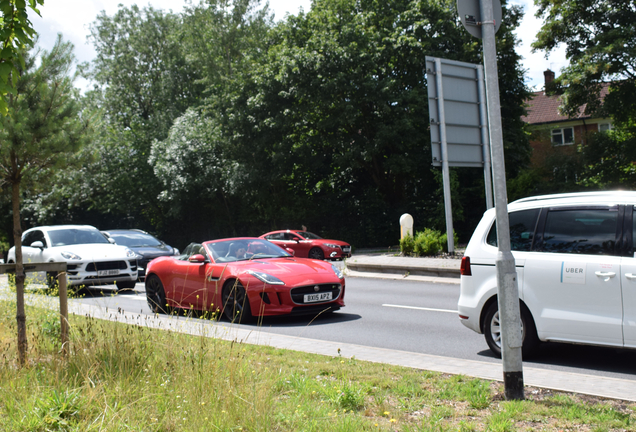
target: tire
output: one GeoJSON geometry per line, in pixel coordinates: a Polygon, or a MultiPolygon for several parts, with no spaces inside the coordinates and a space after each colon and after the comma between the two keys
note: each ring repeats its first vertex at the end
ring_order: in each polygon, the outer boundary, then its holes
{"type": "Polygon", "coordinates": [[[134,289],[136,285],[136,281],[117,281],[116,284],[118,293],[119,292],[125,290],[130,290],[134,289]]]}
{"type": "MultiPolygon", "coordinates": [[[[497,357],[501,357],[501,335],[498,304],[495,300],[488,308],[484,317],[483,332],[487,343],[490,349],[497,357]]],[[[520,306],[522,333],[522,358],[530,358],[535,352],[538,346],[539,342],[534,321],[530,313],[522,303],[520,306]]]]}
{"type": "Polygon", "coordinates": [[[147,301],[149,306],[153,313],[160,313],[164,314],[169,312],[170,308],[167,305],[165,291],[162,283],[158,276],[154,275],[150,275],[149,277],[146,277],[145,286],[147,301]]]}
{"type": "Polygon", "coordinates": [[[240,281],[236,280],[237,281],[228,281],[223,288],[222,295],[223,315],[231,322],[242,323],[250,322],[253,318],[248,298],[247,297],[245,289],[240,281]]]}
{"type": "Polygon", "coordinates": [[[311,259],[324,260],[324,255],[323,250],[317,247],[314,247],[309,251],[308,256],[311,259]]]}

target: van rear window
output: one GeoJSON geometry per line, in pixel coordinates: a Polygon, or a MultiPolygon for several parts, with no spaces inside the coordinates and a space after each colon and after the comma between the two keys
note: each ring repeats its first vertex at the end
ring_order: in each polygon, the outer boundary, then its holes
{"type": "MultiPolygon", "coordinates": [[[[511,250],[516,251],[531,251],[533,238],[539,212],[539,209],[530,209],[509,213],[510,235],[511,250]]],[[[496,223],[494,223],[487,237],[487,244],[498,247],[496,223]]]]}

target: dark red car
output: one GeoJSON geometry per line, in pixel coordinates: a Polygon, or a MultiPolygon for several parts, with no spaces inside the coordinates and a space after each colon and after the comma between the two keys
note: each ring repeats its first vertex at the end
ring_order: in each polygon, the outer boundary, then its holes
{"type": "Polygon", "coordinates": [[[299,230],[281,230],[267,233],[259,236],[279,246],[284,249],[292,249],[297,257],[317,259],[329,259],[333,260],[351,257],[351,247],[348,243],[337,240],[324,239],[310,232],[299,230]]]}
{"type": "Polygon", "coordinates": [[[332,264],[321,261],[299,258],[265,240],[258,238],[232,238],[189,244],[180,256],[159,257],[148,264],[145,283],[148,303],[153,312],[164,313],[173,308],[181,308],[222,313],[229,321],[247,321],[256,316],[316,314],[335,311],[344,306],[345,282],[342,272],[332,264]]]}

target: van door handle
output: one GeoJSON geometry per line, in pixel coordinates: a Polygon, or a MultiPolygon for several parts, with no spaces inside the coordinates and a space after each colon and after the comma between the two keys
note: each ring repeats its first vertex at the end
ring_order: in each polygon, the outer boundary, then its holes
{"type": "Polygon", "coordinates": [[[636,275],[632,273],[626,273],[625,276],[628,279],[636,279],[636,275]]]}
{"type": "Polygon", "coordinates": [[[610,281],[608,280],[616,275],[616,273],[614,272],[605,272],[597,271],[596,270],[595,275],[606,278],[603,280],[606,281],[610,281]]]}

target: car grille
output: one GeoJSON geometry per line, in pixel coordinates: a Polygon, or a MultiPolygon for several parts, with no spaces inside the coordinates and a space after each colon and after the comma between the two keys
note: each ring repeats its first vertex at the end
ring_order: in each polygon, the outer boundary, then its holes
{"type": "MultiPolygon", "coordinates": [[[[332,301],[338,298],[340,294],[341,288],[341,284],[320,284],[316,285],[311,285],[295,288],[289,291],[293,302],[297,304],[304,304],[304,294],[311,294],[322,293],[332,291],[332,299],[327,301],[332,301]],[[314,289],[318,286],[318,290],[314,289]]],[[[311,304],[316,304],[316,302],[312,302],[311,304]]]]}
{"type": "Polygon", "coordinates": [[[123,270],[127,269],[126,261],[107,261],[103,262],[92,262],[87,264],[86,269],[87,272],[91,272],[103,270],[109,270],[118,269],[123,270]]]}

